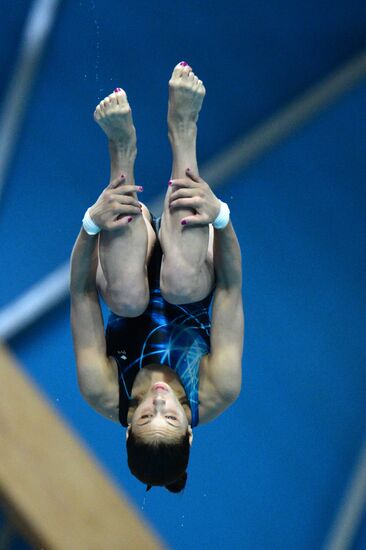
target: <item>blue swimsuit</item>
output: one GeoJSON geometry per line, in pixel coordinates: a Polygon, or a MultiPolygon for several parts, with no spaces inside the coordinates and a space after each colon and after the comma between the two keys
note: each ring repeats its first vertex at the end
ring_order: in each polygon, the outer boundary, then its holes
{"type": "MultiPolygon", "coordinates": [[[[199,423],[199,401],[198,397],[199,381],[199,369],[201,358],[210,352],[210,324],[209,309],[212,301],[213,291],[202,301],[183,305],[172,305],[163,298],[160,289],[160,269],[162,254],[160,243],[157,237],[148,268],[150,291],[150,300],[146,310],[141,316],[134,318],[126,318],[110,313],[106,330],[107,354],[115,358],[118,368],[119,390],[119,420],[123,426],[127,426],[127,416],[134,380],[140,369],[150,364],[159,364],[168,366],[178,374],[186,393],[192,416],[192,428],[199,423]]],[[[160,218],[156,218],[152,215],[152,224],[157,236],[160,224],[160,218]]]]}

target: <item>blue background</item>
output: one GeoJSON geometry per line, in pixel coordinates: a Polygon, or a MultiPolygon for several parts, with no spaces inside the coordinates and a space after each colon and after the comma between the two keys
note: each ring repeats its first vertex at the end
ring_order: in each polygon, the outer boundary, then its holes
{"type": "MultiPolygon", "coordinates": [[[[362,81],[255,163],[215,191],[229,205],[242,250],[246,323],[242,394],[234,406],[214,422],[195,431],[186,491],[177,497],[157,488],[145,495],[143,486],[129,474],[125,458],[123,430],[95,413],[79,395],[71,342],[68,302],[63,303],[8,343],[49,399],[129,497],[133,506],[173,549],[310,550],[320,548],[330,528],[365,435],[366,414],[365,335],[365,272],[366,80],[362,81]]],[[[32,93],[0,206],[1,308],[68,259],[85,209],[95,200],[108,181],[108,157],[106,139],[91,117],[97,102],[119,85],[128,92],[138,136],[137,183],[145,186],[143,201],[148,204],[165,189],[170,175],[170,152],[166,132],[167,82],[174,64],[186,59],[204,82],[207,92],[199,124],[198,154],[201,165],[356,54],[366,45],[366,7],[364,1],[249,1],[229,0],[225,2],[84,0],[62,4],[32,93]]],[[[13,1],[11,10],[1,1],[0,99],[2,103],[15,63],[30,2],[13,1]]],[[[365,521],[353,547],[358,550],[366,547],[365,521]]]]}

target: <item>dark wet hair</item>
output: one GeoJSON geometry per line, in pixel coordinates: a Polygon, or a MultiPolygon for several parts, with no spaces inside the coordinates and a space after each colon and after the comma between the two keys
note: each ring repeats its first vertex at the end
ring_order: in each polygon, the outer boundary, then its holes
{"type": "Polygon", "coordinates": [[[168,443],[158,439],[153,442],[146,443],[142,439],[135,436],[131,429],[127,441],[127,451],[128,465],[132,474],[143,483],[147,484],[147,492],[153,486],[163,486],[171,492],[177,493],[182,491],[186,485],[187,477],[186,471],[188,464],[190,452],[189,434],[188,430],[177,442],[168,443]]]}

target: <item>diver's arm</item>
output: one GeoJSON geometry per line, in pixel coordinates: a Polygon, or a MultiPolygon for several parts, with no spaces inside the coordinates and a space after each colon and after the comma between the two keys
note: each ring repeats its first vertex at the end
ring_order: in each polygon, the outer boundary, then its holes
{"type": "Polygon", "coordinates": [[[208,357],[205,374],[208,384],[219,394],[223,401],[229,404],[238,397],[241,387],[242,358],[244,339],[244,315],[242,297],[242,274],[240,245],[230,220],[228,224],[224,229],[214,229],[214,263],[216,275],[216,287],[212,309],[211,332],[211,351],[208,357]]]}
{"type": "Polygon", "coordinates": [[[71,297],[71,324],[77,367],[78,380],[81,393],[90,404],[94,405],[116,400],[118,392],[118,386],[111,358],[107,359],[103,320],[96,283],[96,274],[98,263],[98,235],[88,235],[82,228],[73,249],[71,259],[70,291],[71,297]]]}

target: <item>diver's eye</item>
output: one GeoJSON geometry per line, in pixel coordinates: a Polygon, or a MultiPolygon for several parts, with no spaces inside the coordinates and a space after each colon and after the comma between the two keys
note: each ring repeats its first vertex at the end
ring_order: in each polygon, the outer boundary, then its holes
{"type": "Polygon", "coordinates": [[[148,418],[152,417],[154,415],[149,414],[145,414],[141,416],[141,419],[148,418]]]}
{"type": "Polygon", "coordinates": [[[167,416],[166,417],[166,418],[174,420],[177,420],[177,417],[169,415],[167,416]]]}

